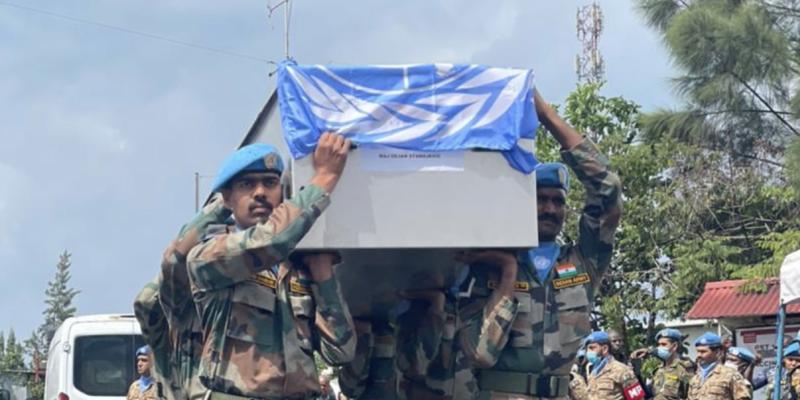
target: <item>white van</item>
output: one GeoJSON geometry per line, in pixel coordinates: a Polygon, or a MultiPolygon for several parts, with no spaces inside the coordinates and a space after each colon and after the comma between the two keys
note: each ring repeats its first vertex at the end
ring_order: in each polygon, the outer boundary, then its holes
{"type": "Polygon", "coordinates": [[[91,315],[69,318],[63,322],[56,332],[50,344],[47,363],[44,400],[71,400],[92,399],[97,400],[125,398],[129,386],[137,377],[135,362],[135,350],[144,344],[138,322],[133,315],[91,315]]]}

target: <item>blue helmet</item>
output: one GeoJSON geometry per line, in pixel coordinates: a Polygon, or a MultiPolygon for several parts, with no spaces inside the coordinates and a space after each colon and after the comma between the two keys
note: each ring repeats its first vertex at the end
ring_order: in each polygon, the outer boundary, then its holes
{"type": "Polygon", "coordinates": [[[683,339],[683,335],[679,330],[671,328],[666,328],[661,330],[657,333],[655,337],[656,341],[663,337],[679,342],[683,339]]]}
{"type": "Polygon", "coordinates": [[[218,191],[225,187],[232,178],[241,173],[246,172],[266,172],[270,171],[282,174],[284,170],[284,163],[277,149],[273,146],[262,143],[255,143],[242,147],[228,157],[223,163],[215,179],[212,187],[212,191],[218,191]]]}
{"type": "Polygon", "coordinates": [[[144,356],[146,357],[150,355],[150,347],[147,345],[141,347],[136,350],[136,357],[144,356]]]}
{"type": "Polygon", "coordinates": [[[756,360],[756,356],[749,349],[742,347],[730,347],[727,352],[728,354],[736,357],[743,361],[748,363],[752,363],[756,360]]]}
{"type": "Polygon", "coordinates": [[[786,357],[800,357],[800,343],[796,342],[793,342],[787,346],[784,350],[784,352],[783,356],[786,357]]]}
{"type": "Polygon", "coordinates": [[[717,335],[710,332],[707,332],[694,341],[694,346],[696,347],[700,346],[717,347],[722,347],[722,342],[721,337],[717,335]]]}
{"type": "Polygon", "coordinates": [[[606,332],[600,331],[596,331],[588,335],[585,340],[585,344],[588,345],[592,343],[605,344],[610,344],[610,340],[609,336],[606,332]]]}
{"type": "Polygon", "coordinates": [[[559,188],[568,191],[569,189],[569,176],[567,168],[564,164],[558,163],[543,163],[537,165],[535,169],[537,187],[544,187],[559,188]]]}

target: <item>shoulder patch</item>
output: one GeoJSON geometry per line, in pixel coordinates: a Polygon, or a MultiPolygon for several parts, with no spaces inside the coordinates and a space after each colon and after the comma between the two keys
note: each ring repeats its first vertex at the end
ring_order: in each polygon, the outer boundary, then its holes
{"type": "Polygon", "coordinates": [[[553,281],[553,285],[555,289],[561,289],[584,284],[591,282],[591,280],[588,273],[582,273],[571,277],[555,279],[553,281]]]}
{"type": "Polygon", "coordinates": [[[643,389],[638,382],[634,382],[634,383],[628,386],[623,389],[623,393],[625,400],[641,400],[645,398],[645,393],[643,389]]]}

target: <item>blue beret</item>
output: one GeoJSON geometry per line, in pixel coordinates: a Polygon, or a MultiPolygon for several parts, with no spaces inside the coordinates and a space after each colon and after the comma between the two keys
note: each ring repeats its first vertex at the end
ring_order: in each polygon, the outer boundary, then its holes
{"type": "Polygon", "coordinates": [[[558,163],[543,163],[536,166],[535,170],[537,187],[548,187],[559,188],[568,191],[569,189],[569,176],[567,168],[564,164],[558,163]]]}
{"type": "Polygon", "coordinates": [[[150,350],[149,346],[146,345],[141,347],[136,350],[136,356],[137,358],[141,356],[149,356],[150,352],[150,350]]]}
{"type": "Polygon", "coordinates": [[[666,338],[671,339],[675,341],[680,341],[683,339],[683,335],[679,330],[671,328],[666,328],[659,331],[656,335],[656,341],[663,337],[666,338]]]}
{"type": "Polygon", "coordinates": [[[783,356],[786,357],[800,357],[800,343],[796,342],[793,342],[785,348],[783,356]]]}
{"type": "Polygon", "coordinates": [[[756,356],[749,349],[742,347],[732,347],[727,350],[728,354],[732,355],[740,359],[749,363],[753,363],[756,359],[756,356]]]}
{"type": "Polygon", "coordinates": [[[720,336],[717,335],[710,332],[706,332],[695,341],[694,344],[695,347],[700,346],[717,347],[721,347],[722,343],[720,336]]]}
{"type": "Polygon", "coordinates": [[[282,174],[284,170],[284,163],[276,148],[270,145],[262,143],[255,143],[240,148],[225,160],[216,176],[212,189],[214,191],[218,191],[224,187],[230,180],[238,174],[245,172],[262,172],[273,171],[282,174]]]}
{"type": "Polygon", "coordinates": [[[591,333],[591,334],[587,336],[585,341],[586,345],[593,343],[604,344],[609,344],[610,342],[609,336],[606,332],[600,331],[596,331],[591,333]]]}

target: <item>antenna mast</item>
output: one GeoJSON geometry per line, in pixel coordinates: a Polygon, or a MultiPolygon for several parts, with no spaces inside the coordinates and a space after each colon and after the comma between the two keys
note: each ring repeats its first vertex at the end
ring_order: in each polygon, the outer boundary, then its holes
{"type": "Polygon", "coordinates": [[[590,83],[596,83],[602,81],[604,76],[604,62],[599,50],[598,45],[599,37],[603,29],[603,15],[601,9],[596,0],[591,4],[577,8],[577,37],[582,45],[582,52],[576,56],[576,73],[579,82],[590,83]]]}

